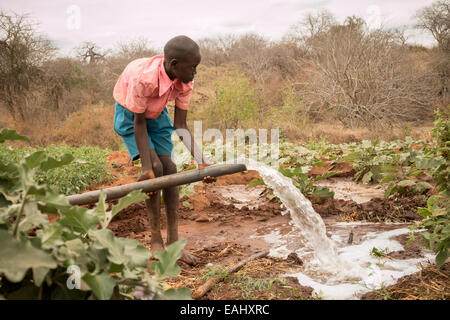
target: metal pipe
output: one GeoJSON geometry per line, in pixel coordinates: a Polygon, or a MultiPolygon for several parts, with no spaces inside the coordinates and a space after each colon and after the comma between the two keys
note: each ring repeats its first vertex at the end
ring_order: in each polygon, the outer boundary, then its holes
{"type": "MultiPolygon", "coordinates": [[[[154,191],[180,185],[199,181],[208,176],[214,177],[241,172],[247,170],[245,164],[218,164],[216,165],[212,165],[202,169],[197,169],[159,177],[156,178],[114,187],[104,189],[107,201],[108,200],[120,198],[126,195],[132,191],[141,189],[144,192],[154,191]]],[[[100,190],[96,190],[84,193],[67,196],[65,197],[71,205],[81,205],[94,203],[98,201],[100,193],[100,190]]]]}

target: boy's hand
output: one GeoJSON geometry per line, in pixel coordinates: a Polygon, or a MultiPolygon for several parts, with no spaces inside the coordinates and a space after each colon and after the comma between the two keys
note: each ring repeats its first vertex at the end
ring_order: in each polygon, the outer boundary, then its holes
{"type": "MultiPolygon", "coordinates": [[[[211,183],[217,181],[216,177],[207,176],[202,179],[202,182],[207,183],[211,183]]],[[[202,169],[211,165],[212,164],[205,163],[201,163],[203,164],[199,164],[198,167],[200,169],[202,169]]]]}
{"type": "MultiPolygon", "coordinates": [[[[153,170],[146,170],[138,177],[137,182],[142,181],[150,179],[154,179],[155,177],[153,170]]],[[[156,193],[154,192],[147,192],[147,195],[150,196],[154,195],[156,193]]]]}
{"type": "Polygon", "coordinates": [[[153,170],[146,170],[148,171],[144,171],[137,179],[138,183],[140,181],[151,179],[154,179],[155,177],[153,170]]]}

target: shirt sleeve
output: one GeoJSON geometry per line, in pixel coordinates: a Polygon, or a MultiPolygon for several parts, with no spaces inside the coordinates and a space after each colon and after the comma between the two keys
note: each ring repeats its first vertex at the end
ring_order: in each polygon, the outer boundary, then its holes
{"type": "Polygon", "coordinates": [[[126,107],[131,111],[135,113],[143,113],[146,111],[148,103],[148,99],[151,95],[154,89],[151,83],[145,83],[139,79],[133,79],[128,86],[126,97],[126,107]]]}
{"type": "Polygon", "coordinates": [[[181,109],[184,110],[188,110],[191,96],[193,89],[193,82],[192,82],[188,84],[187,85],[187,89],[179,94],[176,98],[175,101],[175,105],[181,109]]]}

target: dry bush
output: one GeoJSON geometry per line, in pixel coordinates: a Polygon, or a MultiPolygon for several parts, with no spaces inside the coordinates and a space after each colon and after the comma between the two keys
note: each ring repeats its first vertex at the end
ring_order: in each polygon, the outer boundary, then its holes
{"type": "Polygon", "coordinates": [[[325,119],[330,115],[347,126],[353,127],[361,125],[371,126],[411,120],[422,118],[427,115],[432,116],[430,88],[432,81],[428,72],[422,72],[411,67],[414,63],[409,56],[401,34],[395,31],[383,30],[369,30],[362,19],[351,17],[342,25],[330,25],[328,29],[322,29],[304,41],[306,56],[301,66],[308,71],[303,74],[308,77],[298,83],[301,85],[301,93],[308,106],[308,112],[314,119],[325,119]]]}
{"type": "Polygon", "coordinates": [[[434,73],[438,80],[438,84],[436,88],[439,97],[443,106],[447,106],[450,102],[449,80],[450,76],[450,0],[439,0],[441,1],[436,1],[431,5],[418,10],[415,16],[417,20],[416,27],[431,33],[438,45],[438,46],[431,51],[429,62],[430,68],[434,73]]]}
{"type": "Polygon", "coordinates": [[[105,106],[101,104],[97,105],[87,105],[80,110],[70,115],[64,123],[60,127],[56,129],[52,138],[54,141],[63,142],[70,146],[75,146],[88,145],[112,148],[114,150],[118,150],[121,143],[121,139],[114,131],[113,127],[114,111],[114,107],[110,105],[105,106]]]}
{"type": "Polygon", "coordinates": [[[49,39],[39,34],[35,30],[35,25],[27,15],[7,14],[0,10],[0,102],[6,109],[9,114],[15,119],[25,120],[29,118],[29,110],[33,108],[34,102],[30,97],[33,87],[41,82],[44,76],[42,68],[42,64],[46,61],[51,58],[55,50],[49,39]]]}

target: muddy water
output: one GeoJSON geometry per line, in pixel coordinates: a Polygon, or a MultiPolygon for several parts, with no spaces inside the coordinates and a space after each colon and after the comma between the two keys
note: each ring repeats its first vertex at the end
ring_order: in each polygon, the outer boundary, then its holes
{"type": "Polygon", "coordinates": [[[227,186],[214,186],[209,188],[210,192],[219,196],[223,199],[223,204],[228,205],[232,204],[238,209],[240,209],[245,206],[246,206],[251,210],[258,208],[263,202],[261,196],[262,192],[265,191],[266,187],[262,185],[256,186],[248,189],[246,185],[229,185],[227,186]]]}
{"type": "MultiPolygon", "coordinates": [[[[430,251],[424,250],[420,256],[409,259],[398,260],[390,258],[375,256],[371,253],[374,247],[386,254],[395,251],[403,250],[404,246],[393,238],[410,232],[407,224],[391,223],[344,223],[331,219],[322,219],[314,210],[309,200],[302,195],[289,178],[285,177],[275,170],[261,163],[246,161],[247,169],[257,170],[267,185],[271,187],[275,195],[279,197],[289,212],[291,219],[289,223],[262,228],[250,238],[261,238],[271,245],[270,256],[285,258],[291,253],[295,252],[304,263],[302,268],[298,272],[285,275],[296,277],[300,284],[313,287],[315,294],[324,299],[357,299],[365,292],[378,289],[384,286],[393,284],[401,277],[419,271],[418,264],[430,261],[434,258],[430,251]]],[[[336,179],[323,183],[336,193],[336,197],[361,202],[367,201],[374,197],[382,197],[383,190],[366,188],[359,185],[354,185],[347,179],[340,180],[336,179]]],[[[246,195],[247,199],[242,199],[245,190],[233,190],[234,186],[229,186],[228,190],[223,190],[233,204],[233,199],[239,202],[257,202],[256,196],[261,190],[256,190],[246,195]]]]}
{"type": "Polygon", "coordinates": [[[343,178],[336,178],[332,177],[325,180],[321,180],[315,183],[317,186],[327,187],[335,193],[334,198],[339,199],[348,200],[352,200],[358,203],[363,203],[368,201],[374,198],[384,198],[384,192],[385,188],[381,185],[373,186],[355,183],[351,177],[343,178]]]}

